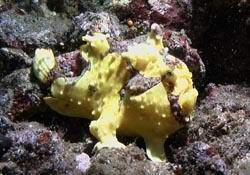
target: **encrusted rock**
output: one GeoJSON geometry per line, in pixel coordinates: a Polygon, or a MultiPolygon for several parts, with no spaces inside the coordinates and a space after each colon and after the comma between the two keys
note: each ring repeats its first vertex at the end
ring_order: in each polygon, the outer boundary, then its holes
{"type": "Polygon", "coordinates": [[[190,123],[187,136],[187,145],[177,148],[178,146],[174,145],[170,146],[174,149],[175,162],[181,164],[184,174],[220,173],[221,174],[238,174],[240,170],[236,167],[241,164],[243,167],[245,163],[240,163],[245,161],[244,157],[249,153],[250,135],[250,131],[249,127],[250,121],[250,101],[249,96],[250,92],[250,88],[238,85],[217,86],[211,83],[207,88],[207,94],[206,98],[202,100],[194,113],[194,120],[190,123]]]}
{"type": "Polygon", "coordinates": [[[7,152],[10,147],[11,147],[11,143],[12,143],[10,139],[1,134],[0,135],[0,157],[6,152],[7,152]]]}
{"type": "Polygon", "coordinates": [[[118,23],[118,21],[117,17],[116,17],[110,13],[104,12],[94,13],[96,12],[84,12],[86,13],[82,13],[74,18],[73,21],[73,27],[71,28],[71,32],[69,37],[70,39],[71,44],[79,44],[75,48],[82,44],[82,38],[80,38],[88,33],[99,32],[100,32],[108,34],[112,37],[118,37],[121,33],[121,27],[118,23]]]}
{"type": "MultiPolygon", "coordinates": [[[[14,169],[20,168],[21,172],[26,172],[26,174],[35,174],[44,172],[50,173],[54,173],[58,172],[65,173],[65,166],[63,161],[60,157],[63,151],[63,148],[60,139],[58,135],[44,128],[36,123],[28,123],[25,125],[20,125],[17,131],[12,131],[7,134],[7,137],[12,141],[12,146],[6,154],[5,153],[3,159],[8,158],[12,162],[13,162],[18,166],[14,169]]],[[[5,166],[6,173],[11,171],[10,167],[10,163],[5,166]]]]}
{"type": "Polygon", "coordinates": [[[9,47],[20,48],[26,51],[30,52],[34,49],[38,47],[56,47],[56,46],[60,47],[60,43],[65,42],[65,36],[69,29],[71,22],[68,20],[59,16],[44,17],[34,14],[30,14],[18,15],[14,9],[13,9],[1,12],[0,19],[0,44],[5,47],[9,47]]]}
{"type": "Polygon", "coordinates": [[[215,175],[217,174],[228,175],[228,170],[224,161],[220,156],[216,148],[202,142],[196,142],[192,144],[186,149],[180,148],[175,158],[178,163],[182,165],[182,170],[184,174],[208,174],[215,175]]]}
{"type": "Polygon", "coordinates": [[[41,104],[41,91],[38,85],[33,82],[32,83],[31,73],[29,68],[24,68],[26,69],[21,69],[17,70],[0,80],[0,95],[2,95],[1,100],[2,107],[1,110],[5,115],[9,115],[11,117],[19,116],[24,114],[31,115],[36,112],[38,108],[41,104]]]}
{"type": "Polygon", "coordinates": [[[198,53],[197,49],[192,48],[191,45],[192,43],[190,39],[186,34],[184,30],[182,30],[179,32],[169,30],[165,30],[167,31],[164,31],[164,41],[165,45],[169,48],[169,53],[170,53],[179,58],[186,63],[190,70],[193,74],[194,80],[196,84],[197,85],[201,85],[204,80],[205,74],[206,71],[205,66],[199,54],[198,53]]]}
{"type": "Polygon", "coordinates": [[[14,70],[31,66],[32,62],[32,58],[29,57],[24,51],[20,49],[8,48],[1,48],[0,51],[0,78],[1,78],[5,75],[6,75],[14,70]]]}
{"type": "Polygon", "coordinates": [[[97,172],[103,175],[112,175],[110,174],[123,175],[127,174],[150,175],[163,174],[174,175],[176,170],[176,168],[173,164],[167,163],[161,162],[163,163],[153,163],[146,159],[144,152],[144,151],[132,145],[130,145],[126,147],[128,148],[122,149],[105,149],[107,148],[102,149],[94,155],[91,159],[91,165],[89,169],[86,174],[90,175],[93,174],[97,173],[97,172]]]}

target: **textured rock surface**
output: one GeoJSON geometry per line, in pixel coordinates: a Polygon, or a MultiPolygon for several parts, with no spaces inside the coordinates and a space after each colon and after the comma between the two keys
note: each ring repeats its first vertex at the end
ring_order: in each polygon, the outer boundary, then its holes
{"type": "Polygon", "coordinates": [[[184,30],[182,30],[178,32],[171,30],[165,30],[164,32],[165,36],[164,39],[165,45],[169,48],[169,52],[179,58],[186,63],[190,70],[193,74],[193,78],[195,83],[200,86],[202,85],[205,77],[206,71],[205,65],[204,64],[197,50],[191,47],[192,42],[191,41],[186,34],[184,30]]]}
{"type": "Polygon", "coordinates": [[[73,167],[77,165],[74,161],[74,157],[75,153],[68,149],[65,144],[57,134],[35,122],[31,122],[29,123],[20,123],[15,129],[17,130],[9,132],[6,136],[12,141],[12,147],[8,151],[2,158],[4,160],[8,160],[8,164],[2,164],[2,172],[5,174],[45,174],[70,174],[74,171],[73,167]]]}
{"type": "Polygon", "coordinates": [[[0,91],[1,101],[0,103],[2,107],[0,110],[1,111],[6,115],[13,119],[13,117],[24,116],[30,116],[34,113],[38,111],[35,111],[38,109],[42,102],[41,101],[41,96],[42,96],[40,88],[38,85],[32,82],[32,75],[30,69],[31,68],[25,68],[23,69],[19,69],[14,71],[0,80],[0,91]]]}
{"type": "Polygon", "coordinates": [[[0,69],[1,73],[0,74],[0,78],[3,78],[4,75],[6,75],[14,70],[27,67],[30,67],[32,63],[32,58],[29,57],[24,51],[20,49],[6,48],[1,48],[0,51],[0,69]]]}
{"type": "Polygon", "coordinates": [[[105,175],[109,175],[113,174],[120,175],[132,174],[145,175],[150,175],[163,174],[174,175],[176,170],[175,166],[169,163],[153,163],[146,159],[144,151],[132,145],[131,145],[124,149],[105,149],[105,148],[101,150],[97,153],[94,156],[91,160],[92,165],[91,166],[88,171],[87,174],[91,175],[96,173],[97,172],[100,174],[105,175]]]}
{"type": "Polygon", "coordinates": [[[79,48],[79,47],[82,43],[82,36],[86,35],[87,33],[100,32],[107,34],[108,34],[113,38],[119,37],[124,29],[120,26],[118,18],[112,14],[107,12],[92,12],[87,11],[87,12],[79,14],[79,15],[74,17],[73,20],[73,25],[70,30],[69,38],[70,44],[75,48],[73,49],[79,48]]]}
{"type": "Polygon", "coordinates": [[[224,161],[220,156],[215,148],[209,145],[202,142],[193,142],[195,143],[188,145],[187,149],[179,150],[178,152],[175,156],[178,163],[182,165],[182,172],[185,174],[212,174],[216,175],[217,174],[221,174],[225,175],[228,174],[228,170],[226,165],[224,161]]]}
{"type": "Polygon", "coordinates": [[[174,157],[174,161],[182,165],[184,174],[201,174],[205,173],[220,174],[236,174],[240,171],[233,166],[242,164],[250,150],[249,151],[250,138],[249,140],[250,132],[249,128],[250,116],[250,101],[249,96],[250,92],[250,88],[238,85],[216,86],[213,83],[207,86],[207,95],[205,99],[201,101],[194,114],[195,116],[194,121],[190,124],[187,137],[188,143],[187,145],[176,150],[174,157]]]}
{"type": "Polygon", "coordinates": [[[13,9],[2,12],[0,18],[0,43],[1,47],[10,47],[19,48],[29,52],[38,47],[60,47],[60,43],[65,42],[65,36],[69,29],[71,22],[64,18],[64,19],[59,16],[42,17],[37,14],[30,14],[26,13],[23,15],[18,14],[15,9],[13,9]]]}

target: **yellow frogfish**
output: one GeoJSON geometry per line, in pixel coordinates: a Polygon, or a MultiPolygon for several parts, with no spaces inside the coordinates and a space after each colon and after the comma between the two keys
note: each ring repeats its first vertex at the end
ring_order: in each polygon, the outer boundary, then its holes
{"type": "MultiPolygon", "coordinates": [[[[80,47],[80,51],[82,58],[90,64],[90,68],[85,72],[74,79],[62,76],[54,79],[51,85],[51,95],[43,99],[50,108],[63,115],[74,117],[83,117],[91,120],[90,127],[90,131],[99,141],[96,145],[97,150],[103,147],[111,147],[122,148],[126,146],[117,140],[117,135],[128,136],[139,136],[144,139],[146,146],[146,151],[149,158],[154,161],[164,161],[166,158],[164,150],[164,143],[167,137],[185,125],[187,117],[189,118],[194,108],[198,94],[197,90],[193,87],[192,75],[185,63],[166,52],[168,48],[164,48],[161,35],[157,31],[157,25],[153,23],[151,31],[148,35],[148,39],[144,42],[128,46],[127,51],[122,53],[110,52],[110,46],[106,35],[99,33],[83,36],[82,40],[86,43],[80,47]],[[140,82],[147,81],[149,85],[145,90],[136,90],[137,82],[130,81],[139,75],[140,82]],[[154,83],[149,83],[152,79],[154,83]]],[[[41,82],[46,83],[50,72],[57,66],[57,62],[51,50],[49,49],[36,49],[33,67],[35,75],[41,82]]]]}

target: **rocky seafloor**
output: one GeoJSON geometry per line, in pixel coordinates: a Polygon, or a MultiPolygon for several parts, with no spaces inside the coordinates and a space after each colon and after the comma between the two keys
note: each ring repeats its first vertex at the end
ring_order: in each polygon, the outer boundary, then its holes
{"type": "Polygon", "coordinates": [[[222,0],[218,1],[202,0],[97,0],[25,0],[21,1],[13,0],[0,0],[0,174],[9,175],[63,174],[67,175],[88,174],[110,175],[145,174],[166,175],[170,174],[181,175],[211,175],[250,175],[250,42],[250,0],[222,0]],[[165,145],[168,162],[156,163],[149,160],[145,155],[144,144],[141,138],[118,138],[128,146],[124,149],[102,149],[97,152],[92,150],[97,140],[88,132],[89,121],[85,119],[65,117],[50,110],[44,103],[42,99],[49,91],[49,87],[43,85],[35,79],[31,67],[36,48],[52,48],[69,76],[74,76],[80,73],[77,66],[77,59],[78,49],[82,43],[81,37],[87,33],[96,31],[109,34],[112,47],[117,52],[122,51],[131,43],[144,39],[152,23],[158,23],[163,29],[165,47],[169,47],[169,52],[184,61],[193,73],[195,85],[199,90],[200,94],[193,120],[184,128],[169,137],[166,141],[165,145]]]}

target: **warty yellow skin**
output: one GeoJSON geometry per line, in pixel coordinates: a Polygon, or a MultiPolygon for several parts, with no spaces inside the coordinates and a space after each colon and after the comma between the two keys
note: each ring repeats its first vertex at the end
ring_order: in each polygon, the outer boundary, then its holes
{"type": "MultiPolygon", "coordinates": [[[[93,36],[84,36],[83,40],[88,42],[80,48],[83,58],[89,62],[91,67],[84,75],[80,76],[73,82],[64,77],[56,78],[51,86],[51,96],[44,98],[45,102],[54,110],[64,115],[75,117],[84,117],[92,120],[90,127],[90,132],[100,141],[96,146],[97,148],[106,147],[123,147],[125,146],[116,139],[117,134],[133,136],[140,136],[144,138],[147,150],[147,155],[154,161],[161,161],[165,160],[164,143],[168,136],[183,126],[183,124],[177,121],[171,109],[168,98],[169,92],[173,95],[179,96],[178,102],[181,107],[182,114],[189,115],[194,108],[198,92],[193,86],[192,75],[185,64],[181,61],[171,56],[170,57],[178,63],[174,66],[167,65],[164,61],[162,37],[152,32],[151,32],[146,42],[134,45],[129,47],[127,52],[121,54],[108,52],[110,47],[105,35],[96,32],[93,36]],[[132,76],[131,72],[127,68],[129,63],[145,77],[161,77],[161,82],[144,92],[138,95],[131,95],[127,93],[121,98],[120,94],[121,90],[126,84],[132,76]]],[[[44,74],[48,73],[51,69],[51,65],[45,65],[48,63],[54,63],[56,61],[50,50],[37,49],[33,66],[35,74],[42,82],[46,82],[44,74]]]]}

